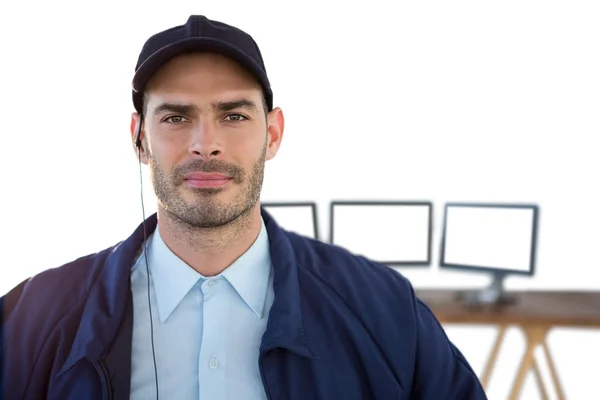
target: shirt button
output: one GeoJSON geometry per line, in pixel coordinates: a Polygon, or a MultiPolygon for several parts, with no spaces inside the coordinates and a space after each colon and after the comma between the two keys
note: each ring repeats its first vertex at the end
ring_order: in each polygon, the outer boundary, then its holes
{"type": "Polygon", "coordinates": [[[215,369],[218,368],[219,364],[218,360],[214,357],[210,360],[209,365],[211,369],[215,369]]]}
{"type": "Polygon", "coordinates": [[[216,280],[212,280],[208,282],[208,286],[211,287],[217,284],[219,282],[216,280]]]}

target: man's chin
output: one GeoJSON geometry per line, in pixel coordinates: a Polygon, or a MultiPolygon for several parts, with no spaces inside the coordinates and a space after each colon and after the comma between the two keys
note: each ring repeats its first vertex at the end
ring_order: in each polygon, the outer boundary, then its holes
{"type": "Polygon", "coordinates": [[[181,198],[187,206],[191,208],[200,207],[205,207],[212,208],[216,210],[220,209],[222,207],[226,207],[231,204],[232,199],[226,190],[217,190],[213,189],[209,190],[194,190],[184,189],[181,198]]]}

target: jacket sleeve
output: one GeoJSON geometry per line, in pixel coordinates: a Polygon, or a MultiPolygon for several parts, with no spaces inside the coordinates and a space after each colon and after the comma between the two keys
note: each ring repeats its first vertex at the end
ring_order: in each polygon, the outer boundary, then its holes
{"type": "Polygon", "coordinates": [[[447,337],[442,327],[430,309],[421,301],[416,299],[416,308],[417,338],[416,363],[411,400],[488,400],[478,378],[463,355],[447,337]]]}
{"type": "Polygon", "coordinates": [[[3,296],[0,299],[0,400],[4,399],[5,391],[6,387],[5,383],[8,376],[10,366],[10,362],[5,355],[8,354],[8,347],[11,343],[8,343],[6,331],[7,323],[16,305],[19,301],[24,290],[25,286],[29,279],[26,279],[3,296]]]}

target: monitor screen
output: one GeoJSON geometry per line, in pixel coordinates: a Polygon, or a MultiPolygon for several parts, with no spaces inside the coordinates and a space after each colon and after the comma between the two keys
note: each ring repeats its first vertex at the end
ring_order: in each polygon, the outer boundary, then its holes
{"type": "Polygon", "coordinates": [[[318,234],[316,216],[316,203],[262,203],[262,207],[269,213],[281,228],[313,239],[318,239],[318,234]]]}
{"type": "Polygon", "coordinates": [[[429,265],[431,249],[432,206],[431,202],[331,202],[331,211],[330,242],[346,249],[355,254],[364,256],[374,261],[390,265],[429,265]]]}
{"type": "Polygon", "coordinates": [[[440,262],[441,267],[474,268],[521,274],[533,274],[536,235],[537,229],[537,205],[507,205],[447,204],[445,211],[444,231],[442,241],[442,252],[440,262]]]}

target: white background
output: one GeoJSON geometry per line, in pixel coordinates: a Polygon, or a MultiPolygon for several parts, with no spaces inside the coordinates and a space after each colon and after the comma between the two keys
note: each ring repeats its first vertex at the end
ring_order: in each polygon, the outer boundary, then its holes
{"type": "MultiPolygon", "coordinates": [[[[600,2],[575,0],[439,1],[402,2],[266,1],[189,1],[155,2],[131,0],[118,2],[4,1],[0,7],[1,204],[2,218],[0,292],[4,292],[31,274],[101,249],[127,237],[141,221],[137,164],[129,135],[131,81],[137,56],[146,37],[158,31],[185,22],[190,13],[204,14],[248,30],[260,45],[275,92],[275,102],[286,114],[286,130],[280,154],[267,167],[263,196],[264,201],[318,201],[322,237],[326,238],[329,200],[387,200],[426,199],[434,202],[434,243],[438,243],[444,201],[531,202],[541,204],[538,268],[535,278],[514,277],[506,281],[509,288],[552,289],[600,289],[599,247],[600,239],[600,145],[600,2]]],[[[557,329],[548,338],[569,399],[599,399],[600,331],[557,329]]],[[[448,333],[477,371],[481,371],[496,331],[492,328],[447,326],[448,333]]],[[[505,399],[525,345],[522,335],[517,331],[509,333],[488,393],[491,399],[505,399]]],[[[418,287],[484,286],[489,281],[486,276],[437,269],[437,250],[430,270],[401,269],[418,287]]],[[[539,398],[535,382],[529,376],[522,398],[532,400],[539,398]]],[[[145,176],[148,212],[154,211],[150,184],[145,176]]]]}

